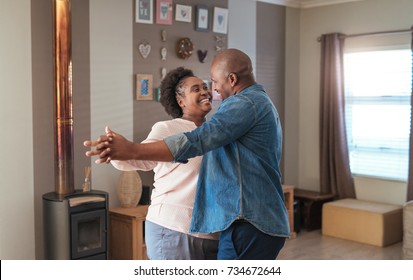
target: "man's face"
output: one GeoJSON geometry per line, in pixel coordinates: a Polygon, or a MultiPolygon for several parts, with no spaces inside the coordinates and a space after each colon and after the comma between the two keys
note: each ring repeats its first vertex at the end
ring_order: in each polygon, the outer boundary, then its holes
{"type": "Polygon", "coordinates": [[[211,73],[212,89],[216,91],[217,93],[221,95],[222,99],[223,100],[227,98],[232,95],[232,88],[228,78],[228,73],[225,72],[217,63],[213,63],[211,67],[211,73]]]}

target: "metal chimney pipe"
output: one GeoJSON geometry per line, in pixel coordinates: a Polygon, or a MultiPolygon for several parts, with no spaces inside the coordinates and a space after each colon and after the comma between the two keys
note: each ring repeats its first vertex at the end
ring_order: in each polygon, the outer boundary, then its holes
{"type": "Polygon", "coordinates": [[[54,127],[55,147],[55,192],[59,194],[68,194],[74,192],[73,133],[72,85],[72,69],[71,46],[71,0],[53,0],[53,47],[54,69],[54,111],[55,123],[54,127]]]}

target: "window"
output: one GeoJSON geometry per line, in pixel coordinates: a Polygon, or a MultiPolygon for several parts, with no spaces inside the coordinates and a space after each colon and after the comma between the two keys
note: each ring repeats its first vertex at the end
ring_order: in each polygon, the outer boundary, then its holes
{"type": "Polygon", "coordinates": [[[347,136],[351,171],[354,174],[406,181],[408,173],[409,155],[410,117],[411,112],[410,99],[412,87],[412,54],[410,50],[388,50],[382,51],[347,53],[344,57],[345,81],[345,109],[347,136]]]}

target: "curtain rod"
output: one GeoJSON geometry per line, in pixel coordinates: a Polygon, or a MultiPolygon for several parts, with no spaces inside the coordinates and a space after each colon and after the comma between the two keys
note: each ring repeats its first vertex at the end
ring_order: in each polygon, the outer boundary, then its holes
{"type": "MultiPolygon", "coordinates": [[[[403,33],[412,32],[413,30],[413,25],[411,29],[395,30],[389,31],[385,31],[373,32],[354,34],[347,35],[343,34],[344,39],[345,38],[357,37],[366,36],[371,36],[385,34],[392,34],[403,33]]],[[[320,42],[321,40],[321,36],[317,38],[317,41],[320,42]]]]}

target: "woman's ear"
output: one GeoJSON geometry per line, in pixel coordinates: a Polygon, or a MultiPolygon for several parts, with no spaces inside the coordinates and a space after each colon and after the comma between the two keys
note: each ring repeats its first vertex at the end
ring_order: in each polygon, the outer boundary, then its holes
{"type": "Polygon", "coordinates": [[[185,103],[183,99],[184,98],[178,97],[176,99],[178,104],[181,108],[185,107],[185,103]]]}

